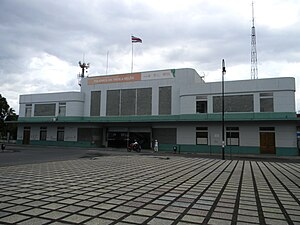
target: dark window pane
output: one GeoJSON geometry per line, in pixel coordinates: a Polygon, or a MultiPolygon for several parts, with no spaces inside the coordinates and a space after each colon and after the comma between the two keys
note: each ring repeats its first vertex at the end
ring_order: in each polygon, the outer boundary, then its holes
{"type": "Polygon", "coordinates": [[[109,116],[118,116],[120,113],[120,90],[108,90],[107,93],[107,98],[106,111],[106,115],[109,116]]]}
{"type": "Polygon", "coordinates": [[[199,113],[207,113],[207,101],[196,101],[196,112],[199,113]]]}
{"type": "Polygon", "coordinates": [[[172,87],[170,86],[168,87],[160,87],[159,90],[159,113],[160,115],[164,114],[166,115],[171,114],[171,103],[172,97],[171,99],[172,93],[172,87]]]}
{"type": "Polygon", "coordinates": [[[90,116],[100,116],[100,109],[101,95],[101,91],[92,91],[91,94],[91,99],[90,112],[90,116]]]}
{"type": "Polygon", "coordinates": [[[226,127],[226,130],[229,131],[238,131],[239,129],[239,127],[226,127]]]}
{"type": "MultiPolygon", "coordinates": [[[[234,96],[225,96],[224,101],[224,111],[227,112],[253,112],[254,110],[254,104],[253,95],[236,95],[234,96]]],[[[222,97],[220,96],[214,96],[213,99],[213,112],[216,113],[217,113],[222,111],[222,97]]]]}
{"type": "Polygon", "coordinates": [[[78,138],[77,136],[78,141],[96,141],[101,139],[101,134],[102,134],[100,129],[98,128],[78,128],[78,138]]]}
{"type": "Polygon", "coordinates": [[[275,131],[275,127],[260,127],[259,130],[262,131],[275,131]]]}
{"type": "Polygon", "coordinates": [[[121,90],[121,115],[135,115],[136,103],[136,89],[128,89],[124,90],[121,90]]]}
{"type": "Polygon", "coordinates": [[[228,132],[227,130],[226,135],[226,145],[231,146],[239,146],[239,132],[228,132]]]}
{"type": "Polygon", "coordinates": [[[64,127],[58,127],[57,132],[57,141],[64,141],[64,127]]]}
{"type": "Polygon", "coordinates": [[[206,145],[208,144],[208,132],[196,132],[196,144],[199,145],[199,144],[206,145]]]}
{"type": "Polygon", "coordinates": [[[47,127],[41,127],[40,130],[40,140],[46,140],[47,138],[47,127]]]}
{"type": "Polygon", "coordinates": [[[158,140],[159,144],[176,144],[177,136],[177,129],[175,128],[153,128],[152,132],[153,138],[153,140],[158,140]]]}
{"type": "Polygon", "coordinates": [[[260,97],[273,97],[273,93],[260,93],[260,97]]]}
{"type": "Polygon", "coordinates": [[[152,113],[152,88],[144,88],[140,89],[137,89],[137,115],[151,115],[152,113]]]}
{"type": "Polygon", "coordinates": [[[196,127],[196,130],[208,130],[208,127],[196,127]]]}
{"type": "Polygon", "coordinates": [[[58,115],[61,116],[66,116],[66,103],[59,103],[59,110],[58,115]]]}
{"type": "Polygon", "coordinates": [[[261,98],[260,101],[260,111],[263,112],[274,112],[273,102],[273,98],[261,98]]]}
{"type": "Polygon", "coordinates": [[[56,104],[35,104],[34,111],[34,116],[55,116],[55,112],[56,104]]]}

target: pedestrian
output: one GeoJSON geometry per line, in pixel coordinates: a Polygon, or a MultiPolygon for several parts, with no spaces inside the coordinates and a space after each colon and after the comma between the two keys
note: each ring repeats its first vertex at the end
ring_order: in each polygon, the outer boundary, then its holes
{"type": "Polygon", "coordinates": [[[157,140],[155,140],[154,145],[154,152],[158,152],[158,145],[159,145],[157,140]]]}

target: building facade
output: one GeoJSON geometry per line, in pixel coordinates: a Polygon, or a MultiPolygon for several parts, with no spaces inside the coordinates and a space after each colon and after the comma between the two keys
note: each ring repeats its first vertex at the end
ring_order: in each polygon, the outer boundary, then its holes
{"type": "MultiPolygon", "coordinates": [[[[81,78],[81,92],[69,92],[21,95],[18,125],[18,142],[25,144],[37,144],[52,145],[125,148],[133,140],[138,140],[143,148],[151,149],[154,141],[158,139],[160,151],[173,151],[174,145],[181,151],[215,153],[221,153],[222,135],[221,111],[222,107],[221,82],[205,83],[194,69],[173,69],[135,73],[81,78]]],[[[298,155],[297,142],[297,118],[295,110],[295,78],[272,78],[266,79],[231,81],[225,81],[225,153],[252,154],[298,155]]]]}

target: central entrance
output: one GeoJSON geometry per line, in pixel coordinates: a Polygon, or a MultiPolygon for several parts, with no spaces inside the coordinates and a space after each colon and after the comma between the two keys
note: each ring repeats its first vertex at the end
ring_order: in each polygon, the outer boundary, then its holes
{"type": "Polygon", "coordinates": [[[108,147],[121,148],[125,148],[129,145],[128,144],[133,142],[136,141],[141,145],[142,149],[150,149],[151,147],[151,129],[143,128],[109,128],[107,132],[107,145],[108,147]]]}

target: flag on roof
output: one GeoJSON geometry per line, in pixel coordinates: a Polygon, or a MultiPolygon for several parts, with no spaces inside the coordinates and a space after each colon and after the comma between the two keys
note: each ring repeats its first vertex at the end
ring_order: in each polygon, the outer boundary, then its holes
{"type": "Polygon", "coordinates": [[[142,39],[139,38],[134,36],[131,36],[132,43],[142,43],[142,39]]]}

